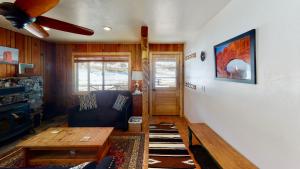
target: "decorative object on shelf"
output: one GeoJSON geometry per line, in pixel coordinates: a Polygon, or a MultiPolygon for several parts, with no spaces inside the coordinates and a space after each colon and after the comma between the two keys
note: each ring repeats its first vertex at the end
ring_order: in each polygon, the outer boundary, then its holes
{"type": "Polygon", "coordinates": [[[215,60],[215,75],[216,79],[244,83],[256,84],[256,54],[255,29],[254,29],[224,42],[214,46],[215,60]]]}
{"type": "Polygon", "coordinates": [[[197,88],[197,86],[189,82],[185,82],[185,87],[192,88],[190,89],[196,90],[197,88]]]}
{"type": "Polygon", "coordinates": [[[201,61],[204,62],[206,58],[206,52],[205,51],[201,51],[200,56],[201,61]]]}
{"type": "Polygon", "coordinates": [[[191,59],[196,58],[196,53],[193,53],[189,55],[184,57],[185,62],[186,61],[191,59]]]}
{"type": "Polygon", "coordinates": [[[139,81],[143,80],[143,72],[141,71],[132,71],[132,80],[136,81],[135,82],[135,89],[133,93],[134,94],[140,94],[142,93],[139,88],[139,81]]]}
{"type": "Polygon", "coordinates": [[[5,46],[0,46],[0,63],[7,64],[18,64],[19,56],[19,50],[14,48],[4,47],[5,46]]]}
{"type": "Polygon", "coordinates": [[[34,68],[34,64],[30,64],[20,63],[19,66],[19,73],[20,75],[26,73],[26,69],[33,69],[34,68]]]}
{"type": "Polygon", "coordinates": [[[9,88],[11,84],[9,80],[8,82],[5,82],[4,85],[5,88],[9,88]]]}

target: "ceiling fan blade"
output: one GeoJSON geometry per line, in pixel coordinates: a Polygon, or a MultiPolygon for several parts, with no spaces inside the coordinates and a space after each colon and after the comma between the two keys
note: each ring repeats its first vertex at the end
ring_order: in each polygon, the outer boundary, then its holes
{"type": "Polygon", "coordinates": [[[47,28],[52,28],[58,30],[69,32],[77,34],[88,35],[93,35],[94,33],[94,31],[90,29],[86,28],[76,25],[65,22],[50,18],[42,16],[40,16],[36,18],[36,23],[40,24],[42,26],[49,27],[47,28]]]}
{"type": "Polygon", "coordinates": [[[35,23],[31,23],[33,24],[29,24],[25,25],[24,29],[25,29],[31,33],[32,34],[40,38],[45,38],[49,36],[49,34],[39,25],[35,23]]]}
{"type": "Polygon", "coordinates": [[[16,0],[15,3],[15,5],[26,13],[31,17],[33,17],[33,18],[41,15],[49,10],[53,8],[58,4],[59,0],[16,0]]]}

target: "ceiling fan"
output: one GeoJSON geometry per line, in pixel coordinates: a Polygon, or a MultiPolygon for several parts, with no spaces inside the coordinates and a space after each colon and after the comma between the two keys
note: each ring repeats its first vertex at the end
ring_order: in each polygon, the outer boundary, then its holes
{"type": "Polygon", "coordinates": [[[90,29],[79,26],[47,17],[41,15],[53,8],[58,4],[59,0],[16,0],[14,3],[4,2],[0,4],[0,15],[3,15],[7,20],[11,22],[13,26],[19,29],[25,29],[34,35],[41,38],[45,38],[49,36],[48,32],[42,27],[46,27],[67,32],[84,35],[93,35],[94,31],[90,29]]]}

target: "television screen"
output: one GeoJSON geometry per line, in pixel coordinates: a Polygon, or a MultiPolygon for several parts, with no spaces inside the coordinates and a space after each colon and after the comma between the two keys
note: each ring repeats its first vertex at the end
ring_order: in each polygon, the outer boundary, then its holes
{"type": "Polygon", "coordinates": [[[19,56],[19,50],[14,48],[11,48],[0,46],[0,65],[1,63],[4,64],[18,64],[19,56]]]}

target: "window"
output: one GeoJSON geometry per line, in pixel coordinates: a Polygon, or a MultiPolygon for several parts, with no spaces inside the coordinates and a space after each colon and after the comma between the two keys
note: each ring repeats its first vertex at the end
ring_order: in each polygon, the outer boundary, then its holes
{"type": "Polygon", "coordinates": [[[75,82],[76,90],[80,92],[83,91],[109,90],[129,90],[129,70],[128,57],[115,57],[111,58],[111,57],[83,58],[77,57],[75,60],[75,82]]]}
{"type": "Polygon", "coordinates": [[[154,68],[155,70],[154,74],[155,80],[155,88],[168,87],[176,87],[177,71],[176,65],[177,66],[176,58],[172,57],[160,57],[162,58],[156,57],[154,61],[154,68]]]}

